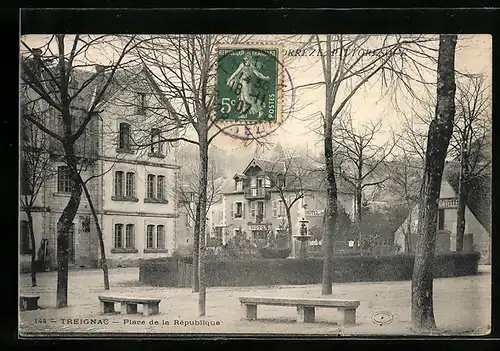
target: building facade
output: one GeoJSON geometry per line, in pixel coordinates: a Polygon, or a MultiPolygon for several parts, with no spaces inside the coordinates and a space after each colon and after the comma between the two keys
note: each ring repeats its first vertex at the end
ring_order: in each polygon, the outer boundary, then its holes
{"type": "MultiPolygon", "coordinates": [[[[445,252],[456,251],[456,237],[457,215],[458,198],[455,191],[448,181],[443,180],[440,194],[437,225],[436,252],[441,253],[445,252]]],[[[477,251],[481,253],[480,263],[489,264],[491,248],[490,245],[490,235],[472,212],[467,205],[465,211],[464,251],[477,251]]],[[[399,252],[406,252],[408,244],[404,241],[409,237],[411,250],[415,251],[418,239],[417,235],[418,219],[418,213],[419,209],[417,204],[413,209],[410,214],[395,233],[395,243],[399,248],[399,252]]]]}
{"type": "MultiPolygon", "coordinates": [[[[297,234],[298,213],[300,207],[305,206],[310,230],[320,230],[323,226],[323,218],[326,205],[326,191],[324,185],[319,182],[309,180],[301,189],[297,189],[297,184],[292,184],[287,188],[285,183],[280,192],[271,184],[275,181],[276,172],[271,165],[270,161],[253,158],[242,173],[236,173],[233,178],[226,183],[220,202],[212,205],[210,220],[210,235],[222,234],[222,244],[226,243],[237,235],[243,236],[253,244],[265,238],[268,232],[276,234],[285,230],[288,224],[286,210],[280,194],[284,195],[288,203],[294,203],[290,208],[290,214],[292,226],[291,235],[297,234]],[[298,201],[292,201],[298,196],[298,201]]],[[[354,208],[354,194],[339,187],[338,199],[340,205],[344,207],[351,215],[354,208]]],[[[283,182],[287,181],[285,176],[283,182]]]]}
{"type": "MultiPolygon", "coordinates": [[[[162,140],[164,136],[158,125],[158,115],[170,113],[158,96],[153,81],[143,69],[134,73],[117,73],[104,100],[100,103],[98,116],[92,119],[85,134],[77,142],[81,175],[84,180],[88,179],[87,185],[103,235],[106,258],[110,267],[136,265],[139,259],[170,256],[176,246],[177,204],[175,188],[177,183],[178,169],[175,148],[162,140]]],[[[63,153],[58,141],[54,139],[49,142],[47,152],[53,172],[38,192],[32,212],[35,244],[32,249],[29,237],[26,209],[21,200],[20,213],[20,255],[21,267],[27,267],[31,258],[31,251],[35,249],[38,260],[44,260],[48,267],[57,266],[57,222],[70,197],[71,189],[68,170],[61,157],[63,153]]],[[[96,267],[101,257],[96,224],[86,197],[82,192],[82,198],[69,235],[69,265],[84,267],[96,267]]],[[[81,106],[87,106],[92,103],[92,90],[98,89],[90,83],[79,96],[83,96],[81,106]]],[[[78,89],[80,84],[90,73],[74,70],[73,89],[78,89]]],[[[55,126],[62,125],[57,114],[52,114],[55,126]]],[[[79,114],[76,106],[72,114],[79,114]]],[[[85,108],[80,107],[81,112],[86,113],[85,108]]]]}

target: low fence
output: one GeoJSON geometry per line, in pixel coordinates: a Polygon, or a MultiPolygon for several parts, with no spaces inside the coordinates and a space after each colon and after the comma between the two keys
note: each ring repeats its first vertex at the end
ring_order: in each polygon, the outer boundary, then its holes
{"type": "MultiPolygon", "coordinates": [[[[270,259],[206,261],[205,268],[207,286],[250,286],[314,284],[322,282],[322,273],[323,259],[309,258],[304,260],[294,259],[270,259]]],[[[334,257],[332,263],[332,282],[387,281],[410,280],[412,275],[414,259],[414,255],[401,254],[397,255],[374,257],[352,256],[334,257]]],[[[187,260],[176,258],[168,258],[155,260],[146,260],[140,263],[139,279],[142,283],[155,286],[182,287],[187,287],[191,285],[192,264],[187,260]]],[[[434,277],[451,277],[471,275],[477,274],[480,253],[454,253],[436,255],[433,267],[434,277]]]]}

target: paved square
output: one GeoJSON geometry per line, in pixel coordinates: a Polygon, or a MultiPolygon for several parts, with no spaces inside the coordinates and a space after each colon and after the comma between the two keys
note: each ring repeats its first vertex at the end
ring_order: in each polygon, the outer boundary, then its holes
{"type": "MultiPolygon", "coordinates": [[[[259,296],[322,297],[320,284],[295,286],[251,287],[216,287],[207,289],[207,316],[198,318],[198,294],[192,292],[190,288],[172,288],[143,286],[138,282],[139,268],[120,268],[110,270],[111,290],[105,291],[102,287],[102,270],[76,270],[70,272],[69,283],[68,308],[55,309],[56,272],[39,273],[38,278],[38,287],[31,288],[29,275],[20,275],[20,292],[40,294],[39,310],[20,312],[20,335],[35,335],[39,333],[57,333],[84,332],[96,334],[108,332],[175,333],[269,333],[345,335],[403,335],[409,333],[410,309],[410,281],[364,283],[366,282],[334,284],[332,298],[360,300],[361,304],[357,310],[357,324],[352,326],[340,326],[341,314],[334,309],[316,309],[316,323],[296,324],[296,308],[275,306],[258,306],[258,321],[246,321],[241,319],[239,297],[244,295],[259,296]],[[98,295],[105,293],[123,293],[127,295],[162,298],[159,315],[146,317],[141,315],[125,316],[118,314],[100,315],[98,295]],[[390,312],[394,319],[390,324],[375,324],[372,317],[390,312]]],[[[474,276],[436,279],[434,283],[434,301],[436,322],[441,333],[454,335],[463,334],[483,335],[488,333],[491,317],[491,285],[490,266],[480,266],[480,275],[474,276]]]]}

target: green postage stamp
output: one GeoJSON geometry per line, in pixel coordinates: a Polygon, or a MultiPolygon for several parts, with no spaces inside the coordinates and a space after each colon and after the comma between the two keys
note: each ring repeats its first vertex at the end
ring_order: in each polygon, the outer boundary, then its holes
{"type": "Polygon", "coordinates": [[[248,122],[252,123],[265,122],[275,123],[280,121],[280,95],[281,65],[279,61],[279,48],[275,46],[255,45],[237,45],[233,46],[218,47],[218,61],[217,76],[218,102],[216,116],[216,122],[248,122]]]}

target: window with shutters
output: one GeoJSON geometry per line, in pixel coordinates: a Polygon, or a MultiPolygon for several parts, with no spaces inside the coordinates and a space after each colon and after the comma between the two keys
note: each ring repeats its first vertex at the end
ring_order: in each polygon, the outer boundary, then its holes
{"type": "Polygon", "coordinates": [[[245,205],[243,202],[239,201],[233,203],[232,217],[237,219],[240,218],[245,218],[245,205]]]}

